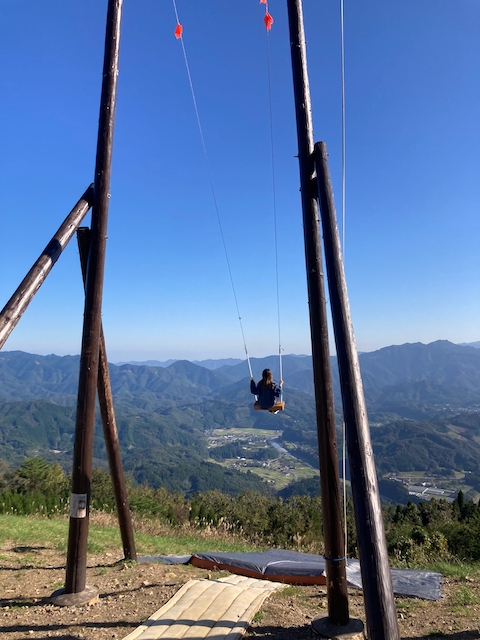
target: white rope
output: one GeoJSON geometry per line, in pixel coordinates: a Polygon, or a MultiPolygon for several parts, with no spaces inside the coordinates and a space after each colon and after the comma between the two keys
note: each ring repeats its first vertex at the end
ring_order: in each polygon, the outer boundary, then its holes
{"type": "Polygon", "coordinates": [[[342,252],[345,256],[345,233],[346,211],[346,161],[345,108],[345,48],[344,25],[344,0],[340,0],[341,30],[341,112],[342,116],[341,131],[342,141],[341,139],[342,151],[341,159],[342,167],[342,252]]]}
{"type": "MultiPolygon", "coordinates": [[[[204,155],[213,201],[226,261],[240,328],[250,376],[253,380],[253,375],[245,338],[242,320],[240,313],[236,291],[225,239],[218,206],[216,195],[209,163],[206,145],[200,118],[199,112],[189,65],[182,33],[179,37],[181,43],[182,49],[196,117],[204,155]]],[[[180,25],[179,17],[175,0],[172,0],[177,24],[180,25]]]]}
{"type": "MultiPolygon", "coordinates": [[[[270,136],[271,156],[272,178],[272,200],[273,208],[274,230],[275,265],[276,285],[277,316],[278,336],[279,368],[279,381],[283,381],[283,370],[282,357],[281,334],[280,307],[279,282],[278,240],[277,223],[276,192],[275,169],[274,137],[273,132],[273,116],[272,101],[271,78],[270,50],[269,35],[269,31],[266,29],[267,57],[268,93],[269,101],[270,136]]],[[[280,401],[283,401],[283,388],[281,385],[280,390],[280,401]]]]}
{"type": "MultiPolygon", "coordinates": [[[[346,129],[345,124],[345,46],[344,23],[344,0],[340,0],[341,43],[341,140],[342,152],[341,156],[342,174],[342,249],[343,261],[345,254],[345,233],[346,211],[346,137],[345,133],[346,129]]],[[[348,543],[347,520],[347,502],[346,479],[346,427],[344,419],[342,422],[342,464],[343,486],[343,505],[344,527],[345,558],[347,556],[348,543]]]]}

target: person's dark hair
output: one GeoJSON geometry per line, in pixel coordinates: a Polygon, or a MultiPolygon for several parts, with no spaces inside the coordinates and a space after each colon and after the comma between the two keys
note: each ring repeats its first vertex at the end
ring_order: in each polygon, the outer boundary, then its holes
{"type": "Polygon", "coordinates": [[[262,373],[262,379],[259,384],[260,384],[265,387],[273,386],[274,385],[272,373],[270,369],[264,369],[262,373]]]}

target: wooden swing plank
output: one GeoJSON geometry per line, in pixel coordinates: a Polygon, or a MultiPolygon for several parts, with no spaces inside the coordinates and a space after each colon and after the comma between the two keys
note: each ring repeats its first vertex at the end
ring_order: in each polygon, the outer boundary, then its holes
{"type": "MultiPolygon", "coordinates": [[[[283,401],[277,401],[273,406],[268,409],[264,409],[272,413],[276,413],[280,411],[284,411],[285,409],[285,402],[283,401]]],[[[258,403],[254,403],[254,409],[257,410],[263,410],[258,403]]]]}

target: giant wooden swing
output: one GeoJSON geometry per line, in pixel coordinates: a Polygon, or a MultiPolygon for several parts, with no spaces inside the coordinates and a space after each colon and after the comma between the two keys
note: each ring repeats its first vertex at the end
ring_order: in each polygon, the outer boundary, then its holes
{"type": "Polygon", "coordinates": [[[279,400],[271,407],[267,409],[264,409],[259,405],[258,401],[254,403],[254,410],[265,410],[271,413],[275,414],[281,411],[285,411],[285,402],[281,400],[279,400]]]}
{"type": "MultiPolygon", "coordinates": [[[[327,320],[318,214],[320,209],[326,264],[344,412],[368,631],[369,640],[399,640],[399,635],[378,488],[359,366],[350,313],[325,143],[313,143],[313,129],[306,60],[306,49],[301,0],[287,0],[296,118],[310,318],[324,523],[325,558],[327,574],[328,618],[316,618],[311,625],[317,633],[329,637],[353,631],[349,617],[336,448],[335,420],[329,356],[327,320]],[[316,169],[316,184],[312,178],[316,169]]],[[[113,136],[117,83],[122,0],[108,0],[105,52],[94,186],[86,191],[0,314],[0,349],[5,342],[92,204],[91,240],[85,283],[85,304],[76,424],[70,523],[65,586],[57,604],[80,604],[91,600],[96,590],[86,586],[86,564],[96,392],[99,370],[102,347],[101,312],[113,136]]],[[[120,514],[122,504],[115,493],[122,533],[132,533],[128,502],[123,503],[125,519],[122,525],[120,514]]],[[[126,557],[136,558],[133,536],[123,544],[126,557]]]]}

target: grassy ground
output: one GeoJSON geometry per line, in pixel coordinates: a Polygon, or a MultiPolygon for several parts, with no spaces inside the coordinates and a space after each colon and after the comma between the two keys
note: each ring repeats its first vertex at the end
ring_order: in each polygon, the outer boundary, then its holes
{"type": "MultiPolygon", "coordinates": [[[[180,565],[171,566],[154,563],[123,563],[119,532],[114,515],[101,513],[92,513],[90,526],[87,583],[99,591],[99,600],[95,605],[80,607],[55,607],[48,602],[54,590],[63,586],[65,575],[65,552],[68,534],[68,519],[51,519],[17,516],[0,516],[0,631],[3,640],[45,639],[49,637],[59,637],[65,640],[102,640],[123,638],[167,602],[184,583],[194,578],[213,579],[222,574],[180,565]]],[[[428,568],[443,573],[443,596],[438,602],[403,597],[395,599],[401,639],[421,638],[425,640],[438,637],[454,640],[476,640],[480,638],[480,566],[441,563],[428,568]]],[[[269,597],[253,620],[247,636],[260,640],[305,640],[312,638],[311,622],[314,618],[328,616],[327,588],[318,586],[305,587],[289,586],[269,597]]],[[[136,519],[134,523],[136,546],[139,555],[185,554],[200,551],[240,551],[253,550],[239,538],[232,538],[228,531],[172,529],[146,519],[136,519]]],[[[366,622],[362,591],[349,589],[350,616],[366,622]]]]}
{"type": "MultiPolygon", "coordinates": [[[[251,545],[219,529],[213,530],[209,528],[197,531],[189,527],[176,530],[145,518],[134,518],[135,542],[138,555],[178,555],[211,550],[214,543],[216,551],[251,551],[251,545]]],[[[33,544],[48,546],[61,553],[66,553],[68,537],[69,519],[54,519],[6,515],[0,515],[0,547],[8,542],[18,547],[27,547],[33,544]]],[[[92,553],[105,553],[113,549],[122,550],[121,538],[115,515],[98,512],[92,514],[90,521],[88,551],[92,553]]]]}

